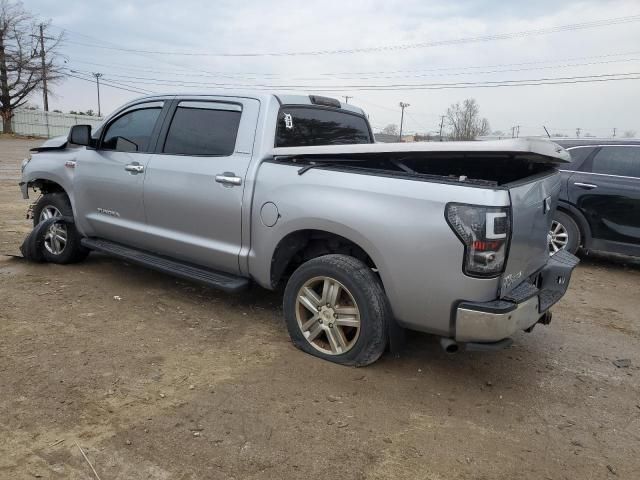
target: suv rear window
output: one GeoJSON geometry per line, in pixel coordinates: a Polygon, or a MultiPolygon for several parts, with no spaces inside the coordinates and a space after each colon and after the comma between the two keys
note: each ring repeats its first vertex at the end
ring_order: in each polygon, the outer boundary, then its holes
{"type": "Polygon", "coordinates": [[[612,175],[636,177],[640,177],[640,147],[626,146],[603,146],[593,159],[591,172],[612,175]]]}
{"type": "Polygon", "coordinates": [[[367,121],[364,117],[354,114],[327,108],[293,106],[289,107],[283,106],[279,111],[275,143],[275,147],[287,147],[321,145],[335,145],[373,143],[367,121]]]}
{"type": "Polygon", "coordinates": [[[184,101],[179,103],[172,120],[166,139],[163,152],[167,154],[211,156],[228,156],[233,154],[241,116],[241,109],[240,105],[211,102],[189,101],[184,101]]]}
{"type": "Polygon", "coordinates": [[[598,147],[592,146],[586,147],[574,147],[568,149],[571,157],[571,163],[568,165],[563,165],[561,168],[564,170],[574,171],[579,170],[585,159],[598,147]]]}

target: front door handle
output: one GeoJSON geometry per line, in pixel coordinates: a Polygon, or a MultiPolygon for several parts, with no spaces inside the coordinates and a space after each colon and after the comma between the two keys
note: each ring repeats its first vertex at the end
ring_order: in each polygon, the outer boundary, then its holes
{"type": "Polygon", "coordinates": [[[240,186],[242,183],[242,178],[237,176],[232,172],[225,172],[215,176],[215,181],[229,187],[234,186],[240,186]]]}
{"type": "Polygon", "coordinates": [[[579,182],[575,182],[574,185],[580,188],[591,190],[597,188],[598,186],[594,184],[584,183],[579,182]]]}
{"type": "Polygon", "coordinates": [[[144,172],[144,166],[136,162],[132,163],[125,166],[125,170],[131,173],[132,174],[136,174],[144,172]]]}

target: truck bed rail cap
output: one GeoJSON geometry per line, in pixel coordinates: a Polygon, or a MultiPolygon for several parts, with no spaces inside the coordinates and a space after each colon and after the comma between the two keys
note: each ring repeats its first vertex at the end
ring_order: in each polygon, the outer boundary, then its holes
{"type": "Polygon", "coordinates": [[[542,157],[548,162],[555,163],[570,163],[570,155],[563,147],[546,139],[538,139],[521,138],[489,141],[467,141],[433,142],[357,144],[341,145],[292,147],[276,147],[271,152],[273,156],[338,156],[345,155],[350,157],[365,156],[376,154],[415,153],[434,153],[441,152],[462,153],[466,152],[471,153],[503,153],[526,154],[542,157]]]}

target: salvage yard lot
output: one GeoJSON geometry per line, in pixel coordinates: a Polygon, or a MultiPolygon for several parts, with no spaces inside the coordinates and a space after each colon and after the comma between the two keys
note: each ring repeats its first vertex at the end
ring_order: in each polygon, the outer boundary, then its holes
{"type": "Polygon", "coordinates": [[[552,325],[516,335],[513,347],[501,352],[445,355],[432,337],[411,333],[407,347],[398,358],[388,354],[370,368],[349,369],[307,356],[291,346],[281,315],[281,294],[253,288],[240,295],[229,295],[97,255],[76,266],[34,265],[11,257],[31,228],[24,216],[27,206],[17,187],[20,161],[38,141],[0,138],[0,478],[93,479],[90,468],[75,443],[81,446],[102,479],[274,478],[569,479],[637,478],[640,470],[640,262],[622,258],[587,257],[576,270],[567,296],[555,307],[552,325]],[[613,364],[619,359],[631,360],[625,369],[613,364]]]}

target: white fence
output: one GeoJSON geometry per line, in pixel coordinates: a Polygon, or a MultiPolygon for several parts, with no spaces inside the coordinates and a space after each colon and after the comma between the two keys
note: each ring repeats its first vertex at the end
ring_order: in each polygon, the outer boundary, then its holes
{"type": "Polygon", "coordinates": [[[45,112],[41,110],[33,110],[19,109],[14,112],[12,123],[14,133],[21,135],[41,137],[48,138],[67,135],[71,126],[78,124],[89,124],[94,128],[101,123],[102,117],[69,114],[50,112],[45,112]]]}

